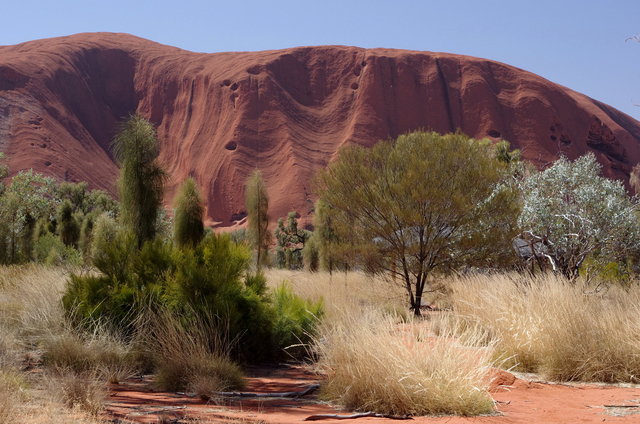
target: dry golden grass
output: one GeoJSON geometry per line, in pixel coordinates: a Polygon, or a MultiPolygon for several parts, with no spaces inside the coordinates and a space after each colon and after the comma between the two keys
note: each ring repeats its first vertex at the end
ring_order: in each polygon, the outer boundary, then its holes
{"type": "Polygon", "coordinates": [[[487,391],[492,352],[491,346],[477,347],[485,335],[475,329],[456,336],[451,330],[436,338],[425,321],[400,324],[392,316],[368,308],[356,313],[349,312],[336,324],[322,324],[315,348],[319,360],[317,367],[327,377],[322,389],[323,396],[350,409],[400,415],[450,414],[471,415],[490,413],[494,410],[494,404],[487,391]]]}
{"type": "Polygon", "coordinates": [[[60,330],[64,323],[64,316],[61,303],[61,297],[65,287],[68,274],[61,268],[30,264],[31,265],[0,267],[0,321],[18,333],[21,338],[29,341],[60,330]]]}
{"type": "Polygon", "coordinates": [[[429,322],[411,319],[407,306],[405,289],[397,283],[357,272],[339,273],[270,270],[265,273],[271,286],[288,281],[297,295],[312,300],[323,299],[326,313],[321,323],[312,348],[317,361],[316,369],[327,378],[321,391],[324,397],[347,408],[399,415],[450,414],[473,415],[493,412],[494,404],[487,392],[489,382],[487,378],[492,351],[490,346],[477,347],[487,336],[476,328],[457,335],[450,331],[438,338],[431,331],[429,322]]]}
{"type": "Polygon", "coordinates": [[[467,323],[480,324],[496,341],[496,353],[521,370],[539,372],[546,378],[554,380],[572,380],[614,382],[640,382],[640,286],[632,286],[625,290],[616,285],[597,291],[581,282],[571,283],[558,276],[548,275],[532,278],[514,274],[504,275],[474,276],[451,279],[448,284],[451,289],[451,302],[457,315],[465,319],[467,323]]]}
{"type": "Polygon", "coordinates": [[[61,299],[68,274],[64,269],[31,264],[22,266],[0,267],[0,423],[59,423],[64,424],[79,423],[86,424],[98,422],[95,416],[102,410],[106,385],[103,379],[93,378],[96,371],[106,372],[103,359],[99,365],[94,361],[90,367],[88,357],[105,357],[110,351],[103,342],[99,347],[96,340],[105,338],[95,337],[91,344],[80,346],[79,336],[69,330],[65,322],[61,299]],[[18,370],[23,366],[26,358],[33,358],[29,362],[38,363],[41,352],[48,356],[57,372],[29,374],[18,370]],[[73,362],[86,364],[82,373],[72,372],[68,366],[73,362]],[[66,355],[75,349],[80,355],[66,355]]]}
{"type": "Polygon", "coordinates": [[[326,315],[326,319],[330,320],[341,317],[344,311],[352,310],[355,314],[363,308],[372,307],[393,311],[398,314],[403,315],[402,311],[407,311],[407,298],[405,290],[398,282],[389,281],[379,277],[375,277],[359,272],[315,272],[269,269],[265,273],[269,284],[272,288],[285,281],[290,284],[295,294],[303,298],[315,301],[323,298],[326,315]]]}
{"type": "Polygon", "coordinates": [[[165,310],[158,312],[149,311],[142,321],[137,343],[144,348],[144,354],[153,360],[156,368],[155,383],[161,390],[186,390],[195,393],[203,399],[208,399],[215,396],[216,392],[242,388],[244,384],[244,378],[241,368],[230,359],[231,342],[226,338],[224,329],[217,325],[215,319],[192,319],[187,326],[179,317],[165,310]]]}
{"type": "Polygon", "coordinates": [[[103,331],[97,330],[92,334],[86,335],[80,335],[70,330],[55,334],[51,334],[43,339],[44,364],[58,374],[63,374],[70,372],[79,375],[89,374],[101,380],[111,383],[117,383],[137,374],[137,368],[133,358],[131,345],[123,342],[103,331]]]}

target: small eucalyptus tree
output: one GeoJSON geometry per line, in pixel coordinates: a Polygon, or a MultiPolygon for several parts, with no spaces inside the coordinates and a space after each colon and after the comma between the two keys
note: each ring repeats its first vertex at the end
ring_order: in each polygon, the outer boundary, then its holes
{"type": "Polygon", "coordinates": [[[372,271],[385,271],[399,277],[407,291],[411,308],[419,316],[423,292],[434,272],[448,272],[462,265],[496,266],[507,254],[512,256],[511,239],[516,234],[515,223],[518,215],[517,190],[507,182],[511,175],[511,165],[498,157],[499,153],[489,141],[477,141],[461,134],[440,135],[432,132],[416,132],[398,137],[396,141],[380,142],[369,149],[358,146],[350,146],[341,151],[338,160],[332,163],[319,177],[319,195],[325,204],[338,239],[350,245],[355,260],[372,271]]]}

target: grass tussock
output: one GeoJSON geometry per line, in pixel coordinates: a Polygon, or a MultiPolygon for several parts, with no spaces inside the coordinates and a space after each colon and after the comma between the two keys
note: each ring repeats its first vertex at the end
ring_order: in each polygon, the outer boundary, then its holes
{"type": "Polygon", "coordinates": [[[64,325],[64,313],[61,307],[61,297],[65,287],[68,274],[61,268],[33,264],[16,266],[0,267],[0,322],[12,330],[22,339],[28,342],[34,342],[43,336],[60,330],[64,325]]]}
{"type": "Polygon", "coordinates": [[[97,416],[104,410],[106,400],[108,393],[106,385],[100,376],[89,373],[77,373],[73,371],[67,371],[62,373],[50,376],[48,380],[48,384],[52,393],[54,393],[57,400],[67,408],[80,411],[91,416],[97,416]]]}
{"type": "Polygon", "coordinates": [[[0,267],[0,423],[15,424],[55,423],[66,424],[76,423],[91,424],[100,422],[98,416],[103,409],[106,392],[106,376],[114,374],[114,364],[120,360],[107,359],[118,347],[102,336],[85,337],[69,329],[62,309],[61,298],[68,275],[65,269],[32,264],[17,266],[0,267]],[[20,369],[41,366],[43,357],[45,366],[43,372],[28,373],[20,369]]]}
{"type": "Polygon", "coordinates": [[[21,396],[24,389],[24,382],[21,376],[14,372],[4,369],[0,369],[0,423],[4,423],[8,424],[18,422],[17,417],[17,405],[21,400],[21,396]]]}
{"type": "Polygon", "coordinates": [[[453,330],[436,338],[424,323],[410,322],[399,328],[395,317],[368,309],[358,313],[346,313],[343,318],[332,325],[322,325],[315,346],[319,371],[326,375],[326,381],[322,389],[322,396],[349,409],[399,415],[451,414],[470,415],[492,413],[495,405],[487,392],[489,382],[487,377],[490,366],[491,347],[476,347],[484,336],[481,332],[466,332],[463,338],[455,336],[453,330]]]}
{"type": "Polygon", "coordinates": [[[93,334],[87,335],[79,334],[72,331],[49,335],[43,342],[43,356],[44,364],[58,374],[70,372],[77,375],[84,375],[89,374],[104,381],[111,383],[117,383],[137,374],[137,368],[131,346],[110,335],[104,331],[97,330],[93,334]]]}
{"type": "Polygon", "coordinates": [[[540,372],[547,379],[565,381],[640,382],[640,286],[634,286],[624,289],[615,285],[598,290],[581,282],[572,283],[558,276],[548,275],[532,278],[514,274],[502,275],[461,277],[449,281],[451,300],[455,313],[468,323],[478,324],[496,340],[496,354],[507,359],[508,364],[524,371],[540,372]]]}
{"type": "Polygon", "coordinates": [[[155,366],[155,384],[161,390],[193,392],[204,399],[214,398],[217,392],[238,389],[244,387],[244,378],[241,368],[231,360],[231,352],[232,344],[226,336],[225,327],[215,319],[194,318],[187,323],[168,311],[149,312],[142,324],[138,344],[145,347],[145,354],[152,359],[155,366]]]}

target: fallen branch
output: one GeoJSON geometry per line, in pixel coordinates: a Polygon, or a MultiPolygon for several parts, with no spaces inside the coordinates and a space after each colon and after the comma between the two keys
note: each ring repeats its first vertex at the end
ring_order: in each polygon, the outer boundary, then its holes
{"type": "Polygon", "coordinates": [[[241,392],[219,392],[215,393],[219,396],[228,397],[258,398],[295,398],[302,397],[311,393],[317,390],[321,386],[318,384],[309,385],[304,391],[277,392],[269,393],[241,392]]]}
{"type": "Polygon", "coordinates": [[[371,412],[366,412],[364,413],[357,413],[348,415],[330,414],[318,414],[309,416],[304,419],[304,421],[316,421],[328,419],[344,420],[349,419],[354,419],[368,417],[386,418],[390,419],[399,420],[412,420],[413,418],[407,415],[403,415],[399,416],[396,415],[382,414],[371,412]]]}
{"type": "Polygon", "coordinates": [[[134,411],[124,415],[127,416],[142,416],[147,415],[158,414],[175,411],[182,410],[184,410],[188,407],[184,406],[169,406],[165,407],[162,407],[148,411],[134,411]]]}
{"type": "Polygon", "coordinates": [[[639,408],[640,406],[640,405],[636,404],[637,405],[603,405],[604,407],[609,408],[639,408]]]}

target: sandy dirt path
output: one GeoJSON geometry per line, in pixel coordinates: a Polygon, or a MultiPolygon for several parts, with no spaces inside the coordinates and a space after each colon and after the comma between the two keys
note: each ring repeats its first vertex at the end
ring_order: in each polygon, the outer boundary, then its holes
{"type": "MultiPolygon", "coordinates": [[[[360,418],[352,420],[338,420],[332,419],[317,421],[324,424],[347,423],[390,423],[397,422],[464,424],[480,423],[515,424],[544,423],[548,424],[613,422],[618,423],[640,423],[640,386],[623,387],[608,385],[583,384],[569,385],[534,382],[518,378],[502,371],[492,386],[492,394],[497,403],[497,412],[494,416],[471,417],[444,416],[440,417],[415,417],[410,421],[398,421],[381,418],[360,418]]],[[[185,394],[158,392],[151,390],[148,379],[130,381],[112,387],[107,409],[110,419],[124,419],[144,423],[156,423],[161,422],[186,423],[188,418],[201,418],[204,422],[219,423],[300,423],[308,416],[316,414],[350,414],[322,402],[314,395],[288,399],[264,398],[228,398],[210,402],[185,394]]],[[[299,366],[274,368],[255,368],[248,371],[247,392],[266,393],[301,391],[310,385],[318,382],[318,377],[299,366]]]]}

